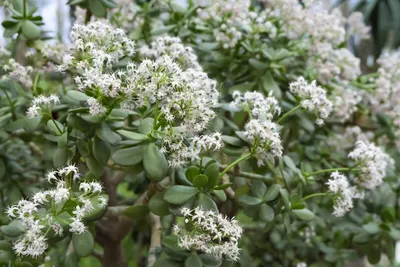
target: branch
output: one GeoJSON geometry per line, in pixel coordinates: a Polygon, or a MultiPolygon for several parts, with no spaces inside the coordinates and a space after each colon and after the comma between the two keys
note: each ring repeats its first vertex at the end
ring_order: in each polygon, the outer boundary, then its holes
{"type": "Polygon", "coordinates": [[[151,227],[151,241],[148,254],[147,263],[147,267],[153,267],[157,259],[157,252],[161,247],[161,240],[162,228],[161,224],[160,217],[152,213],[150,213],[148,217],[148,221],[151,227]]]}

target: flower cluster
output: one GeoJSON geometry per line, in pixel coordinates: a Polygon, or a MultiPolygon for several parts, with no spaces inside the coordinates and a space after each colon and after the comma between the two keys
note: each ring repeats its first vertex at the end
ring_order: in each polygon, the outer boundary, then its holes
{"type": "Polygon", "coordinates": [[[350,119],[353,114],[358,110],[357,105],[363,100],[362,95],[359,91],[337,87],[335,91],[334,112],[334,117],[339,119],[339,121],[344,122],[350,119]]]}
{"type": "Polygon", "coordinates": [[[11,72],[8,74],[11,78],[19,82],[27,88],[31,88],[33,84],[33,81],[31,76],[34,69],[30,66],[24,66],[18,63],[13,59],[9,59],[8,64],[3,65],[3,70],[11,72]]]}
{"type": "Polygon", "coordinates": [[[360,169],[360,173],[356,180],[357,184],[367,189],[372,189],[376,187],[382,183],[383,179],[386,175],[388,169],[393,168],[394,164],[394,160],[390,156],[385,153],[378,147],[371,143],[364,141],[358,140],[355,145],[355,149],[349,153],[348,158],[355,160],[356,166],[360,169]]]}
{"type": "Polygon", "coordinates": [[[279,115],[281,111],[279,104],[276,98],[272,97],[272,91],[270,92],[268,97],[264,97],[264,95],[258,92],[246,92],[243,94],[238,91],[234,91],[232,95],[234,100],[231,104],[233,107],[240,110],[241,109],[251,112],[252,116],[262,119],[272,120],[275,114],[279,115]]]}
{"type": "Polygon", "coordinates": [[[29,118],[33,118],[39,115],[39,111],[43,111],[44,108],[46,110],[43,112],[50,112],[54,105],[58,104],[59,100],[58,96],[54,95],[47,96],[47,97],[43,95],[39,95],[32,100],[32,104],[27,111],[27,115],[29,118]]]}
{"type": "Polygon", "coordinates": [[[354,12],[350,14],[350,15],[347,19],[347,27],[348,25],[347,34],[350,36],[354,36],[355,34],[358,38],[363,39],[367,39],[370,37],[370,33],[371,27],[365,25],[364,22],[363,14],[360,12],[354,12]]]}
{"type": "Polygon", "coordinates": [[[166,36],[164,37],[160,37],[153,41],[150,46],[144,45],[140,48],[140,55],[143,57],[147,57],[155,59],[166,55],[170,56],[172,60],[178,62],[183,69],[190,68],[201,70],[202,69],[197,60],[197,57],[192,48],[188,46],[183,45],[180,38],[174,37],[166,36]]]}
{"type": "Polygon", "coordinates": [[[185,228],[175,225],[173,229],[174,234],[178,236],[178,246],[186,250],[194,250],[215,256],[220,259],[224,258],[230,261],[237,261],[240,251],[238,247],[238,241],[243,231],[236,220],[231,220],[222,214],[218,214],[212,211],[205,211],[198,207],[193,210],[183,207],[185,208],[181,208],[181,212],[185,219],[185,223],[191,223],[194,228],[190,231],[185,230],[185,228]]]}
{"type": "MultiPolygon", "coordinates": [[[[7,209],[7,213],[9,217],[18,221],[21,225],[23,230],[23,235],[14,243],[14,250],[18,255],[36,257],[42,255],[48,247],[48,240],[55,236],[63,236],[68,229],[71,233],[79,234],[83,233],[86,228],[82,220],[85,215],[89,215],[94,208],[90,198],[99,195],[102,190],[102,186],[98,182],[85,183],[81,183],[80,188],[83,192],[78,194],[72,191],[72,182],[80,177],[77,166],[71,165],[56,171],[47,172],[46,178],[49,183],[55,182],[55,188],[49,190],[36,192],[29,200],[20,200],[17,204],[12,206],[7,209]],[[76,217],[71,217],[65,212],[64,208],[67,201],[75,202],[76,206],[73,213],[76,217]]],[[[107,197],[100,197],[96,208],[105,208],[107,201],[107,197]]]]}
{"type": "Polygon", "coordinates": [[[319,125],[323,124],[325,119],[327,119],[332,110],[333,106],[331,102],[327,99],[326,92],[324,89],[316,85],[316,81],[313,81],[310,85],[303,77],[299,77],[295,82],[290,83],[290,92],[292,93],[301,99],[300,103],[303,108],[310,111],[315,113],[317,117],[316,123],[319,125]]]}
{"type": "Polygon", "coordinates": [[[359,192],[356,187],[351,187],[347,178],[342,174],[336,171],[331,173],[329,181],[326,183],[331,193],[335,194],[334,201],[334,210],[333,215],[339,217],[344,215],[353,208],[353,199],[358,198],[363,198],[364,196],[363,192],[359,192]]]}

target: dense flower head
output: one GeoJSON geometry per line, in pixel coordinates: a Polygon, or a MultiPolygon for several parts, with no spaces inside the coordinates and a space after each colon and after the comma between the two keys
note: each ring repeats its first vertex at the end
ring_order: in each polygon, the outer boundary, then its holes
{"type": "Polygon", "coordinates": [[[151,58],[155,59],[166,55],[170,56],[174,61],[179,62],[182,67],[185,68],[201,69],[201,67],[194,52],[192,47],[188,46],[184,46],[180,38],[176,37],[164,36],[166,37],[159,37],[152,42],[150,46],[144,45],[140,48],[140,55],[145,58],[151,58]]]}
{"type": "MultiPolygon", "coordinates": [[[[76,195],[72,190],[72,182],[79,179],[80,176],[78,168],[73,164],[57,170],[48,172],[46,178],[49,183],[56,184],[54,188],[44,191],[39,191],[33,194],[29,200],[22,199],[16,204],[8,208],[6,212],[10,219],[14,219],[20,223],[24,232],[14,244],[14,250],[18,255],[36,257],[40,256],[44,253],[48,246],[47,242],[53,232],[53,236],[62,236],[67,229],[76,234],[82,234],[86,229],[83,220],[84,216],[89,215],[94,209],[91,198],[99,195],[102,191],[102,187],[98,182],[82,183],[79,188],[83,192],[76,195]],[[76,206],[72,213],[74,217],[59,219],[58,216],[63,213],[63,209],[66,202],[76,197],[76,206]],[[61,223],[68,223],[68,226],[62,226],[61,223]]],[[[105,208],[107,199],[100,195],[98,203],[99,208],[105,208]]]]}
{"type": "Polygon", "coordinates": [[[47,96],[41,95],[39,95],[32,100],[32,102],[31,106],[27,109],[27,114],[29,118],[33,118],[39,115],[40,110],[45,110],[50,111],[54,105],[58,104],[59,100],[58,96],[54,95],[47,96]]]}
{"type": "Polygon", "coordinates": [[[184,228],[177,225],[173,228],[174,234],[178,236],[178,246],[186,250],[194,250],[215,256],[220,259],[224,258],[230,261],[237,261],[240,251],[238,247],[238,241],[243,231],[236,220],[227,218],[226,216],[217,213],[213,211],[206,211],[198,207],[192,210],[184,207],[181,208],[181,212],[185,219],[185,223],[192,223],[194,227],[191,231],[188,231],[184,228]]]}
{"type": "Polygon", "coordinates": [[[362,94],[358,91],[340,87],[337,87],[335,91],[334,111],[333,111],[335,119],[336,118],[340,120],[338,121],[344,122],[350,119],[354,113],[358,110],[357,106],[362,100],[362,94]]]}
{"type": "Polygon", "coordinates": [[[378,147],[375,144],[365,141],[358,140],[355,144],[355,149],[349,153],[348,157],[354,160],[357,166],[360,170],[360,174],[356,178],[356,182],[361,186],[367,189],[372,189],[380,185],[383,181],[383,179],[386,175],[388,169],[393,168],[394,164],[394,160],[388,155],[378,147]]]}
{"type": "MultiPolygon", "coordinates": [[[[33,80],[31,76],[33,72],[33,68],[30,66],[24,66],[20,64],[13,59],[9,59],[8,63],[2,66],[4,71],[9,71],[9,77],[19,82],[24,86],[29,89],[31,88],[33,84],[33,80]]],[[[2,51],[0,47],[0,56],[2,51]]]]}
{"type": "Polygon", "coordinates": [[[262,94],[258,92],[246,92],[243,94],[236,90],[232,95],[234,100],[231,104],[234,108],[241,109],[251,112],[251,113],[254,118],[267,119],[272,120],[275,114],[279,115],[281,111],[278,101],[272,95],[272,90],[267,98],[262,94]]]}
{"type": "Polygon", "coordinates": [[[353,198],[363,198],[364,196],[363,192],[359,192],[356,187],[351,187],[348,180],[346,176],[336,171],[331,173],[329,181],[326,183],[331,193],[335,194],[334,199],[334,210],[333,215],[339,217],[344,215],[353,208],[353,198]]]}
{"type": "Polygon", "coordinates": [[[301,99],[300,103],[303,108],[310,111],[315,113],[317,117],[316,123],[321,126],[326,118],[327,119],[332,110],[333,106],[330,100],[328,100],[326,94],[326,90],[316,85],[316,81],[313,81],[310,85],[303,77],[299,77],[295,82],[290,83],[290,92],[292,93],[301,99]]]}
{"type": "Polygon", "coordinates": [[[269,158],[274,157],[281,157],[283,152],[283,148],[280,137],[279,132],[279,126],[275,123],[271,121],[267,120],[260,121],[256,119],[252,119],[245,125],[244,134],[251,143],[254,155],[257,158],[259,166],[263,165],[265,161],[269,158]]]}
{"type": "Polygon", "coordinates": [[[347,19],[347,25],[348,27],[347,32],[349,36],[351,36],[356,35],[358,38],[363,39],[369,39],[370,35],[371,27],[365,25],[363,15],[361,12],[352,12],[348,18],[347,19]]]}

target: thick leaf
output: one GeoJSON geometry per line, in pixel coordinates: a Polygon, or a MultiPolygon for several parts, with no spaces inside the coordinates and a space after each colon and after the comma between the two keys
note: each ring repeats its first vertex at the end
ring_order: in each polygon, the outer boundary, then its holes
{"type": "Polygon", "coordinates": [[[191,166],[189,167],[188,167],[185,173],[186,177],[188,181],[193,182],[193,180],[196,176],[200,174],[200,169],[196,166],[191,166]]]}
{"type": "Polygon", "coordinates": [[[219,167],[218,163],[214,162],[216,163],[207,164],[206,169],[205,167],[204,176],[205,174],[208,178],[208,183],[204,186],[208,188],[213,188],[219,181],[219,167]]]}
{"type": "Polygon", "coordinates": [[[112,156],[112,160],[117,164],[126,166],[135,165],[142,161],[143,157],[143,154],[144,150],[148,147],[144,146],[135,146],[137,147],[133,147],[121,149],[116,151],[112,156]]]}
{"type": "Polygon", "coordinates": [[[6,166],[4,161],[1,157],[0,160],[0,180],[4,177],[6,170],[6,166]]]}
{"type": "Polygon", "coordinates": [[[138,130],[139,133],[146,135],[150,133],[153,129],[154,123],[154,119],[152,118],[144,118],[140,123],[138,130]]]}
{"type": "Polygon", "coordinates": [[[287,166],[292,170],[295,172],[297,172],[298,169],[297,168],[291,158],[286,155],[283,158],[284,161],[286,165],[287,166]]]}
{"type": "Polygon", "coordinates": [[[198,253],[193,252],[185,261],[185,267],[201,267],[203,266],[202,262],[200,258],[197,254],[198,253]]]}
{"type": "Polygon", "coordinates": [[[207,184],[208,180],[208,177],[206,175],[202,174],[198,175],[193,179],[193,185],[196,187],[200,188],[207,184]]]}
{"type": "Polygon", "coordinates": [[[238,200],[241,204],[250,206],[257,205],[261,204],[262,202],[259,198],[253,197],[246,195],[241,195],[243,196],[239,196],[238,200]]]}
{"type": "Polygon", "coordinates": [[[224,135],[222,135],[222,140],[225,141],[223,142],[234,146],[241,147],[243,145],[242,141],[238,138],[230,136],[224,135]]]}
{"type": "Polygon", "coordinates": [[[370,234],[375,234],[379,233],[380,229],[378,224],[373,222],[371,222],[362,226],[365,231],[370,234]]]}
{"type": "Polygon", "coordinates": [[[68,157],[68,148],[66,147],[59,148],[55,151],[53,158],[53,163],[54,167],[58,168],[63,166],[67,163],[68,157]]]}
{"type": "Polygon", "coordinates": [[[271,222],[274,218],[275,214],[274,211],[271,207],[264,203],[260,207],[259,213],[259,217],[262,221],[267,222],[271,222]]]}
{"type": "Polygon", "coordinates": [[[153,195],[148,204],[148,206],[151,212],[159,216],[165,216],[169,214],[170,214],[168,202],[164,200],[163,195],[163,193],[159,192],[157,192],[157,193],[153,195]]]}
{"type": "Polygon", "coordinates": [[[171,258],[163,257],[165,258],[160,258],[155,262],[153,267],[176,267],[180,265],[180,262],[172,259],[171,258]]]}
{"type": "Polygon", "coordinates": [[[24,232],[22,226],[19,222],[15,220],[16,221],[12,221],[10,224],[1,226],[0,229],[1,232],[10,237],[17,237],[23,233],[24,232]]]}
{"type": "Polygon", "coordinates": [[[280,192],[280,190],[281,188],[279,184],[272,184],[267,190],[265,194],[264,199],[266,201],[271,201],[277,198],[280,192]]]}
{"type": "Polygon", "coordinates": [[[36,39],[38,38],[40,34],[40,30],[39,26],[38,26],[31,21],[29,20],[24,20],[22,23],[22,34],[28,39],[36,39]]]}
{"type": "Polygon", "coordinates": [[[165,156],[158,148],[154,143],[150,143],[148,146],[147,150],[144,151],[143,160],[143,165],[146,172],[146,173],[150,179],[157,181],[161,181],[162,179],[166,177],[168,170],[168,163],[165,156]]]}
{"type": "Polygon", "coordinates": [[[109,144],[106,142],[105,142],[96,136],[95,135],[93,144],[92,146],[93,154],[98,163],[105,165],[108,161],[110,157],[110,153],[111,153],[109,144]]]}
{"type": "Polygon", "coordinates": [[[73,234],[72,237],[72,242],[74,247],[74,251],[77,256],[81,257],[85,257],[90,256],[94,247],[94,239],[90,231],[85,231],[84,233],[77,235],[79,234],[73,234]]]}
{"type": "Polygon", "coordinates": [[[104,141],[105,141],[111,144],[116,144],[116,143],[121,141],[121,137],[116,133],[112,131],[109,125],[103,122],[100,126],[101,127],[96,128],[96,132],[95,130],[97,136],[104,141]]]}
{"type": "Polygon", "coordinates": [[[142,204],[140,205],[136,205],[129,207],[124,211],[124,215],[133,219],[138,220],[144,218],[149,212],[150,211],[148,206],[146,205],[142,205],[142,204]]]}
{"type": "Polygon", "coordinates": [[[146,135],[129,131],[125,130],[118,130],[117,132],[123,136],[129,139],[137,141],[142,141],[147,140],[150,138],[146,135]]]}
{"type": "Polygon", "coordinates": [[[192,198],[199,192],[197,188],[186,186],[179,185],[175,185],[171,187],[165,192],[164,199],[170,203],[178,205],[182,205],[184,204],[192,198]]]}
{"type": "Polygon", "coordinates": [[[284,204],[286,210],[290,210],[290,203],[288,191],[284,188],[283,188],[281,189],[280,190],[280,194],[284,204]]]}
{"type": "Polygon", "coordinates": [[[252,195],[258,198],[262,199],[264,196],[267,190],[267,186],[261,181],[253,181],[253,182],[250,189],[252,195]]]}
{"type": "Polygon", "coordinates": [[[103,5],[101,1],[97,0],[88,0],[88,5],[89,9],[95,16],[100,17],[105,17],[107,13],[106,10],[105,6],[103,5]]]}
{"type": "Polygon", "coordinates": [[[298,218],[302,220],[307,221],[314,219],[315,216],[313,212],[307,209],[299,209],[295,210],[292,210],[292,211],[298,218]]]}
{"type": "Polygon", "coordinates": [[[104,172],[104,168],[102,164],[98,163],[96,159],[95,159],[93,155],[91,155],[86,158],[86,163],[90,171],[96,178],[100,178],[103,174],[104,172]]]}
{"type": "Polygon", "coordinates": [[[217,212],[218,212],[218,208],[217,208],[216,204],[209,195],[203,193],[199,193],[198,195],[198,199],[196,200],[195,205],[199,207],[204,210],[211,210],[217,212]]]}
{"type": "Polygon", "coordinates": [[[214,190],[212,191],[213,193],[220,201],[224,202],[228,199],[227,198],[225,191],[221,190],[214,190]]]}
{"type": "Polygon", "coordinates": [[[79,91],[74,90],[70,90],[67,92],[67,96],[68,96],[72,99],[78,101],[87,101],[90,97],[83,93],[79,91]]]}

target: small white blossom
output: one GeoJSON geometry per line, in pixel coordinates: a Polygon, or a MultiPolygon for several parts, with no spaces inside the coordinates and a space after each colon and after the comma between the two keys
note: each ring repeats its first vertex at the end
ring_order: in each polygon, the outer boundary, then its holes
{"type": "Polygon", "coordinates": [[[89,98],[87,101],[87,103],[89,107],[89,113],[92,115],[103,115],[108,110],[100,103],[94,98],[89,98]]]}
{"type": "Polygon", "coordinates": [[[81,234],[85,232],[86,228],[86,227],[81,220],[77,218],[73,218],[73,220],[71,224],[70,225],[70,232],[77,234],[81,234]]]}
{"type": "Polygon", "coordinates": [[[235,91],[232,95],[234,100],[231,104],[234,108],[241,109],[250,112],[254,118],[256,118],[272,120],[275,114],[279,115],[281,113],[281,109],[278,102],[272,95],[272,90],[267,97],[263,97],[265,96],[258,92],[246,92],[242,95],[239,91],[235,91]]]}
{"type": "Polygon", "coordinates": [[[393,168],[394,164],[394,160],[390,156],[385,153],[378,147],[371,143],[367,141],[362,141],[360,140],[355,143],[355,149],[349,153],[348,157],[354,160],[357,166],[360,170],[360,174],[356,178],[357,183],[367,189],[372,189],[380,185],[386,175],[388,169],[393,168]]]}
{"type": "Polygon", "coordinates": [[[316,85],[316,81],[313,81],[310,85],[303,77],[299,77],[295,82],[290,83],[290,92],[297,96],[301,99],[300,103],[303,108],[315,113],[317,116],[317,124],[323,124],[323,120],[327,119],[332,110],[333,104],[326,98],[326,91],[322,88],[316,85]]]}
{"type": "Polygon", "coordinates": [[[55,95],[51,95],[47,97],[43,95],[39,95],[32,100],[32,106],[28,109],[27,114],[29,118],[33,118],[39,115],[39,111],[43,109],[47,109],[47,112],[51,110],[55,104],[59,103],[59,97],[55,95]]]}

